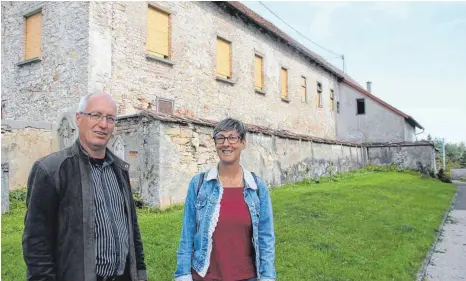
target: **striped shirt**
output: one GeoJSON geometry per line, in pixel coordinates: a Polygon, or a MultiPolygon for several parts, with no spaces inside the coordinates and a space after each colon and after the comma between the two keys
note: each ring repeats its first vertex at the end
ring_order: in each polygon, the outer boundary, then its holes
{"type": "Polygon", "coordinates": [[[94,232],[96,243],[96,274],[103,277],[110,276],[123,275],[125,270],[126,260],[129,250],[128,221],[125,209],[124,197],[112,167],[113,159],[106,157],[104,161],[95,160],[91,158],[92,176],[95,189],[95,232],[94,232]]]}

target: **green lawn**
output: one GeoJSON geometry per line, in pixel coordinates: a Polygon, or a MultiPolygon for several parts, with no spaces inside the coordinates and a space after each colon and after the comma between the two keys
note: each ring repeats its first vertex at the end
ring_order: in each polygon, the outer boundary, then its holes
{"type": "MultiPolygon", "coordinates": [[[[455,186],[409,173],[359,171],[321,180],[319,184],[312,180],[290,185],[271,191],[275,216],[276,246],[276,264],[278,280],[288,281],[317,280],[413,280],[433,242],[442,218],[455,192],[455,186]]],[[[151,281],[173,280],[173,275],[176,265],[176,252],[179,236],[182,211],[179,207],[168,211],[156,213],[147,211],[139,211],[139,220],[143,238],[149,277],[151,281]]],[[[25,280],[25,268],[21,252],[21,242],[24,208],[14,206],[11,212],[2,217],[2,279],[12,281],[25,280]]]]}

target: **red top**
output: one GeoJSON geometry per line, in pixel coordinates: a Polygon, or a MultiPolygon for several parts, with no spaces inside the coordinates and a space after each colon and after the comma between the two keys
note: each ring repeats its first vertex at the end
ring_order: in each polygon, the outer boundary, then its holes
{"type": "Polygon", "coordinates": [[[252,242],[252,224],[249,211],[244,199],[243,188],[224,188],[221,202],[219,218],[217,225],[213,234],[212,251],[210,259],[210,264],[206,276],[202,278],[192,269],[192,276],[194,280],[207,281],[235,281],[252,278],[256,277],[255,259],[254,250],[252,242]]]}

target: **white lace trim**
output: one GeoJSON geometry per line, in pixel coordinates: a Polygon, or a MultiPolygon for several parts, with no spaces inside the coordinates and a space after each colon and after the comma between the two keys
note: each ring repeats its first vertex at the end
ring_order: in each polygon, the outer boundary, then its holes
{"type": "Polygon", "coordinates": [[[192,276],[191,274],[187,275],[180,276],[176,278],[175,277],[175,281],[193,281],[192,276]]]}
{"type": "Polygon", "coordinates": [[[204,267],[202,268],[200,272],[198,272],[201,277],[203,277],[206,275],[210,262],[210,258],[212,250],[212,236],[218,222],[220,211],[220,204],[223,194],[223,189],[221,186],[219,189],[219,196],[212,218],[211,222],[209,226],[208,241],[208,247],[206,259],[204,267]]]}

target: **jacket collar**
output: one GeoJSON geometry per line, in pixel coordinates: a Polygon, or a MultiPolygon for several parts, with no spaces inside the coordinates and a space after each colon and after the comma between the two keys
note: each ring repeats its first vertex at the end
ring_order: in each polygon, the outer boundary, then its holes
{"type": "MultiPolygon", "coordinates": [[[[106,148],[106,152],[105,161],[110,164],[113,162],[114,163],[121,168],[127,171],[129,170],[129,164],[115,156],[108,148],[106,148]]],[[[73,153],[73,154],[78,155],[82,157],[89,158],[89,156],[87,152],[83,149],[78,137],[71,149],[73,153]]]]}
{"type": "MultiPolygon", "coordinates": [[[[252,173],[247,170],[241,165],[241,167],[243,171],[243,175],[246,186],[254,190],[258,189],[257,188],[257,185],[252,174],[252,173]]],[[[218,165],[214,166],[216,167],[211,168],[207,174],[207,176],[206,180],[208,181],[213,180],[217,180],[218,178],[218,165]]]]}

